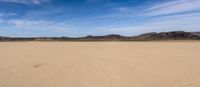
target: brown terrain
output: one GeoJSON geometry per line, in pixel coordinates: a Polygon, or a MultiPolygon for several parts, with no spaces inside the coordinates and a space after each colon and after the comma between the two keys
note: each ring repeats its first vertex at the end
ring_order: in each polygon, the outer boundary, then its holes
{"type": "Polygon", "coordinates": [[[144,42],[140,42],[4,42],[0,43],[0,87],[200,87],[200,41],[164,41],[144,42]]]}

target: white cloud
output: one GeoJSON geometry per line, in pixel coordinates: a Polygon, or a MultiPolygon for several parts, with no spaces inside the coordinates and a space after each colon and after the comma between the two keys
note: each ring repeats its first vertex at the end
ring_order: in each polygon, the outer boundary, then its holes
{"type": "Polygon", "coordinates": [[[3,23],[5,23],[3,22],[5,21],[0,19],[0,24],[3,23]]]}
{"type": "Polygon", "coordinates": [[[14,28],[21,29],[32,29],[43,30],[58,31],[67,31],[69,28],[70,27],[69,24],[63,22],[61,23],[57,23],[49,21],[37,21],[23,20],[10,20],[6,22],[12,25],[13,25],[14,28]]]}
{"type": "Polygon", "coordinates": [[[126,12],[124,13],[128,12],[131,12],[131,9],[128,7],[120,7],[116,8],[118,11],[123,13],[126,12]]]}
{"type": "Polygon", "coordinates": [[[25,20],[19,19],[13,20],[15,19],[10,20],[0,19],[0,32],[1,30],[0,34],[3,36],[9,36],[20,37],[24,37],[41,36],[62,36],[60,35],[67,36],[71,36],[78,35],[78,30],[76,33],[76,27],[71,24],[67,23],[67,21],[58,22],[54,21],[37,20],[31,20],[23,19],[25,20]]]}
{"type": "Polygon", "coordinates": [[[200,10],[200,0],[173,0],[175,1],[166,2],[162,4],[155,5],[145,11],[147,11],[147,14],[145,15],[149,16],[164,15],[179,13],[186,12],[196,11],[200,10]]]}
{"type": "Polygon", "coordinates": [[[200,13],[194,13],[192,14],[187,14],[179,15],[169,16],[158,18],[156,18],[152,21],[150,21],[144,24],[138,25],[129,26],[123,27],[125,26],[121,27],[112,27],[114,26],[107,28],[109,27],[105,27],[104,30],[107,30],[103,32],[116,33],[118,33],[124,35],[128,35],[139,34],[149,32],[155,32],[172,31],[200,31],[200,25],[199,27],[200,19],[200,13]]]}
{"type": "Polygon", "coordinates": [[[46,2],[50,1],[48,0],[0,0],[0,1],[5,2],[14,3],[27,4],[34,4],[36,5],[46,2]]]}
{"type": "Polygon", "coordinates": [[[138,25],[127,26],[117,27],[110,27],[104,32],[117,33],[127,35],[139,34],[147,32],[153,32],[174,31],[200,31],[200,25],[199,27],[200,19],[200,12],[197,11],[200,10],[200,0],[173,0],[175,1],[166,2],[162,4],[155,5],[146,10],[145,13],[141,14],[140,17],[146,17],[151,19],[147,19],[145,23],[138,25]],[[164,16],[158,17],[160,16],[158,15],[166,15],[164,16]],[[157,17],[153,17],[153,18],[150,16],[159,16],[157,17]],[[172,14],[174,15],[169,15],[172,14]],[[152,19],[154,20],[149,20],[152,19]]]}
{"type": "Polygon", "coordinates": [[[72,30],[72,26],[65,22],[58,22],[46,21],[40,20],[42,21],[35,20],[37,21],[25,20],[6,20],[0,19],[0,26],[1,24],[0,28],[7,27],[7,29],[11,29],[24,30],[32,30],[43,31],[58,32],[63,32],[61,33],[68,32],[71,28],[72,30]]]}
{"type": "Polygon", "coordinates": [[[15,16],[17,14],[11,13],[0,13],[0,17],[7,16],[15,16]]]}

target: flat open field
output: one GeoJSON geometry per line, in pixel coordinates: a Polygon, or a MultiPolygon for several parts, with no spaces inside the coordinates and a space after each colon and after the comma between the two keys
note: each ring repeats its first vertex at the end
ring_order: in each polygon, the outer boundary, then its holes
{"type": "Polygon", "coordinates": [[[0,87],[200,87],[200,42],[194,41],[189,42],[185,41],[178,42],[175,41],[171,42],[6,42],[0,43],[0,87]]]}

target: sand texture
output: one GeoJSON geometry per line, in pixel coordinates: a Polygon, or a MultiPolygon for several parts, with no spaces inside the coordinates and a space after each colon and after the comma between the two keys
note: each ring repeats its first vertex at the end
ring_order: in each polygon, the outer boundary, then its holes
{"type": "Polygon", "coordinates": [[[4,42],[0,43],[0,87],[200,87],[200,42],[191,41],[191,42],[184,41],[178,42],[175,41],[171,42],[4,42]]]}

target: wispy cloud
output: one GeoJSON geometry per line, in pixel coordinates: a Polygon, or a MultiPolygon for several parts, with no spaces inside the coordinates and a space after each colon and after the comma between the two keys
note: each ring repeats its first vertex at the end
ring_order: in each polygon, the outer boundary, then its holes
{"type": "Polygon", "coordinates": [[[150,16],[165,15],[167,15],[181,13],[187,12],[200,11],[200,0],[173,0],[169,2],[166,2],[162,4],[155,5],[145,11],[148,13],[145,15],[150,16]]]}
{"type": "MultiPolygon", "coordinates": [[[[50,2],[52,4],[41,6],[41,4],[46,4],[44,3],[48,2],[52,0],[0,0],[0,2],[7,2],[6,6],[12,3],[14,3],[30,5],[35,5],[30,8],[24,9],[24,5],[20,5],[21,9],[20,12],[16,11],[17,16],[12,16],[16,14],[10,14],[15,11],[6,9],[4,9],[11,13],[0,13],[0,30],[7,30],[8,34],[13,30],[13,35],[16,32],[25,32],[18,35],[28,34],[26,32],[30,32],[33,35],[32,31],[36,30],[37,33],[42,33],[39,35],[47,34],[49,35],[54,34],[67,35],[65,34],[76,36],[91,34],[99,35],[104,34],[116,33],[126,35],[133,35],[147,32],[158,31],[158,32],[163,31],[173,31],[177,30],[192,31],[196,31],[200,30],[200,25],[199,27],[200,19],[200,0],[161,0],[156,3],[151,3],[139,5],[140,4],[136,4],[126,3],[131,5],[122,4],[117,2],[113,3],[107,3],[107,5],[102,4],[105,1],[111,1],[109,0],[80,0],[80,2],[88,2],[79,7],[79,2],[73,3],[68,7],[69,3],[65,3],[61,2],[55,4],[50,2]],[[61,34],[57,32],[66,32],[61,34]],[[90,4],[92,6],[86,6],[90,4]],[[101,5],[96,5],[100,3],[101,5]]],[[[65,0],[69,2],[72,0],[65,0]]],[[[11,5],[7,7],[12,7],[11,5]]],[[[16,9],[15,8],[10,9],[16,9]]],[[[1,34],[5,33],[0,33],[1,34]]]]}
{"type": "Polygon", "coordinates": [[[33,4],[37,5],[41,3],[48,2],[50,0],[0,0],[0,1],[4,2],[13,3],[26,4],[33,4]]]}
{"type": "Polygon", "coordinates": [[[147,4],[149,5],[144,7],[140,6],[142,7],[127,6],[123,6],[113,7],[112,12],[110,14],[106,14],[105,18],[106,17],[132,17],[139,16],[144,17],[161,16],[165,16],[181,14],[189,13],[200,12],[200,0],[171,0],[167,1],[163,2],[164,1],[154,4],[156,3],[147,4]]]}
{"type": "Polygon", "coordinates": [[[15,16],[17,14],[11,13],[0,13],[0,17],[7,16],[15,16]]]}
{"type": "Polygon", "coordinates": [[[101,30],[107,30],[104,32],[115,33],[120,33],[118,34],[128,35],[139,34],[147,32],[155,32],[172,31],[199,31],[200,29],[199,22],[200,24],[200,13],[192,13],[194,14],[190,14],[176,15],[163,17],[159,18],[155,18],[155,19],[146,23],[138,25],[126,26],[117,27],[113,26],[111,27],[106,27],[101,30]]]}
{"type": "Polygon", "coordinates": [[[42,21],[44,20],[39,21],[41,20],[37,21],[23,20],[10,20],[6,23],[12,24],[10,25],[14,25],[12,26],[19,29],[34,29],[43,30],[47,29],[45,30],[56,31],[62,31],[66,30],[66,32],[69,28],[69,24],[63,23],[65,22],[60,23],[56,23],[51,21],[42,21]]]}
{"type": "Polygon", "coordinates": [[[117,7],[116,9],[120,12],[125,13],[133,11],[128,7],[117,7]]]}
{"type": "MultiPolygon", "coordinates": [[[[162,2],[164,4],[158,4],[154,5],[147,9],[145,9],[145,12],[140,12],[140,13],[139,17],[146,18],[146,22],[144,22],[138,25],[134,25],[120,26],[122,27],[118,26],[107,27],[107,31],[104,27],[105,32],[116,33],[127,35],[138,34],[147,32],[151,32],[156,31],[154,32],[173,31],[199,31],[200,29],[200,27],[198,23],[200,23],[200,12],[197,11],[200,11],[200,0],[172,0],[174,1],[162,2]]],[[[136,20],[135,22],[137,22],[136,20]]]]}
{"type": "Polygon", "coordinates": [[[33,21],[35,20],[5,20],[1,19],[0,21],[0,25],[3,24],[1,27],[1,28],[5,26],[9,28],[10,29],[26,30],[36,30],[56,32],[66,32],[71,29],[71,26],[68,24],[64,22],[60,22],[58,23],[51,21],[37,20],[33,21]]]}

